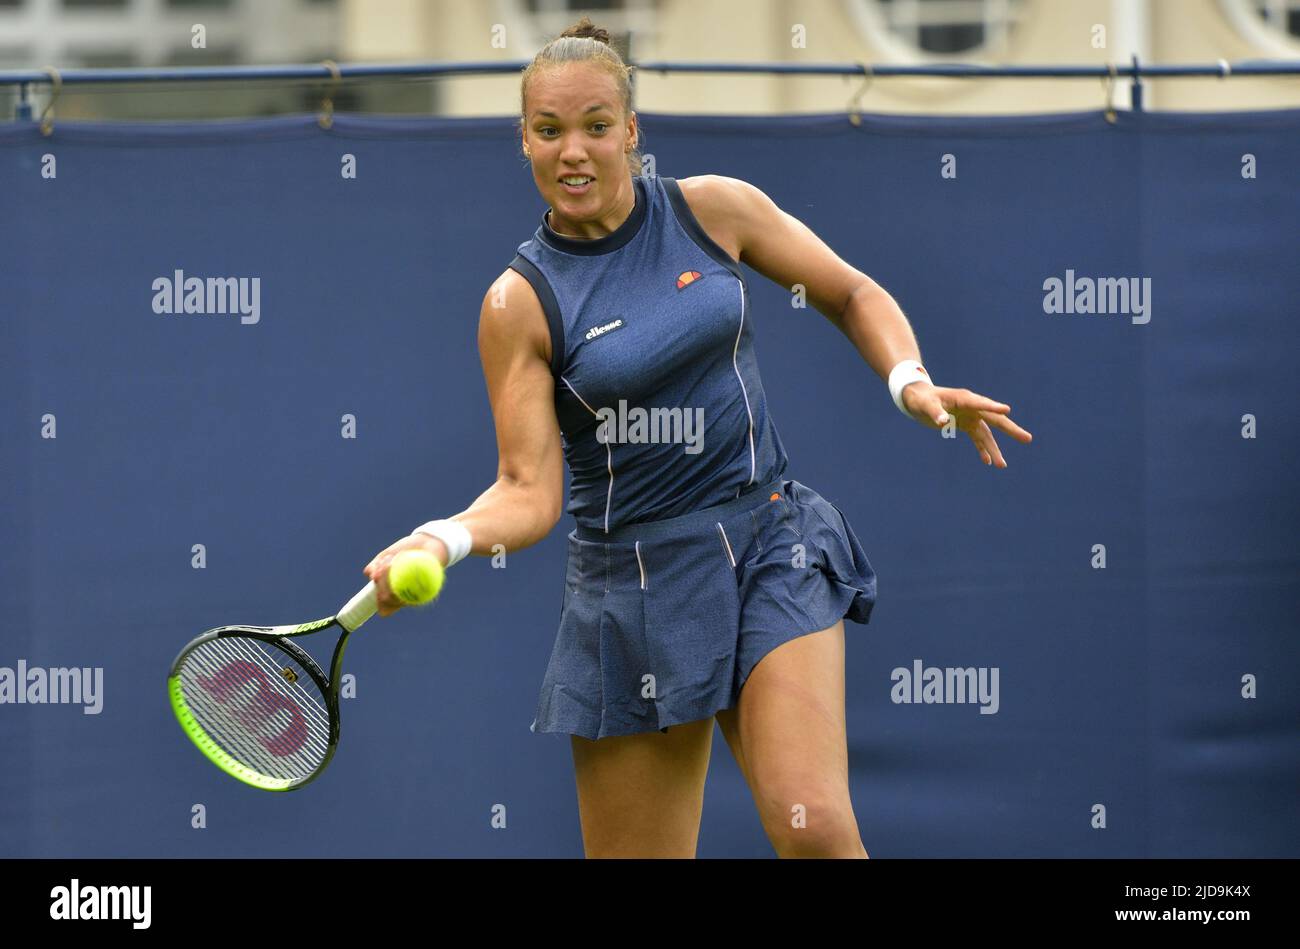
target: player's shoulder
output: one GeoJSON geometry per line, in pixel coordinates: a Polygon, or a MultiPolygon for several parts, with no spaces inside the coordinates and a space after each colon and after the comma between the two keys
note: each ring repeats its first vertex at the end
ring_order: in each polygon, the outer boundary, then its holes
{"type": "Polygon", "coordinates": [[[680,180],[682,195],[690,211],[707,234],[735,260],[742,260],[755,234],[769,225],[771,202],[763,192],[744,180],[720,175],[703,175],[680,180]]]}
{"type": "Polygon", "coordinates": [[[501,309],[511,303],[530,309],[535,305],[540,309],[540,304],[529,280],[512,266],[507,266],[488,286],[483,302],[484,309],[490,306],[496,309],[501,309]]]}
{"type": "Polygon", "coordinates": [[[543,305],[530,281],[512,267],[507,267],[487,288],[480,308],[480,337],[483,341],[501,344],[509,342],[513,345],[526,345],[544,353],[549,360],[549,330],[543,305]]]}
{"type": "Polygon", "coordinates": [[[693,210],[697,208],[722,214],[742,212],[753,206],[762,194],[756,187],[743,179],[713,174],[706,174],[677,179],[683,195],[693,210]]]}

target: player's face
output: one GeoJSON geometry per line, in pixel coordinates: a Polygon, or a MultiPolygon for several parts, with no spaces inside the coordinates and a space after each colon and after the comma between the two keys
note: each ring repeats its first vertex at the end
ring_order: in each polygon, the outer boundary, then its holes
{"type": "Polygon", "coordinates": [[[626,149],[635,139],[635,114],[624,116],[614,77],[599,67],[582,64],[568,64],[542,71],[529,82],[524,142],[529,152],[538,190],[552,210],[550,225],[561,233],[579,237],[597,237],[618,227],[634,202],[626,149]],[[575,186],[562,180],[573,176],[591,179],[575,186]]]}

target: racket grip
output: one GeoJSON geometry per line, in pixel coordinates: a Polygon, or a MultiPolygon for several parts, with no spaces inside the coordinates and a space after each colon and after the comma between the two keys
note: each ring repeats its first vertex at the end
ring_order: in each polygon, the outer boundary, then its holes
{"type": "Polygon", "coordinates": [[[374,615],[377,610],[377,590],[375,584],[372,580],[347,602],[342,608],[337,615],[338,622],[349,631],[353,631],[374,615]]]}

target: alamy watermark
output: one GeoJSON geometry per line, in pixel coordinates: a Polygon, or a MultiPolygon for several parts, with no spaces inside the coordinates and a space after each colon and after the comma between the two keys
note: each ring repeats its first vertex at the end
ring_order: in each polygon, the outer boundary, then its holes
{"type": "Polygon", "coordinates": [[[150,287],[156,292],[151,303],[155,314],[239,314],[241,323],[246,325],[259,323],[260,317],[260,277],[186,277],[183,270],[176,269],[171,277],[164,276],[156,278],[150,287]]]}
{"type": "Polygon", "coordinates": [[[0,667],[0,704],[83,704],[83,714],[98,714],[102,711],[103,695],[103,667],[48,668],[28,667],[26,659],[18,659],[16,668],[0,667]]]}
{"type": "Polygon", "coordinates": [[[1132,324],[1147,324],[1151,318],[1151,278],[1123,277],[1076,277],[1074,269],[1066,269],[1064,280],[1055,276],[1047,278],[1042,285],[1044,292],[1043,311],[1050,314],[1130,314],[1132,324]]]}
{"type": "Polygon", "coordinates": [[[151,886],[84,886],[74,877],[68,886],[56,886],[51,891],[50,918],[56,920],[130,920],[134,929],[149,929],[151,922],[151,886]]]}
{"type": "Polygon", "coordinates": [[[618,408],[602,407],[594,413],[601,419],[596,435],[601,444],[623,443],[685,444],[685,454],[698,454],[702,449],[704,422],[704,410],[699,407],[692,409],[655,407],[648,409],[637,407],[629,408],[626,400],[619,399],[618,408]]]}
{"type": "Polygon", "coordinates": [[[895,683],[891,690],[891,700],[896,704],[980,704],[980,714],[996,714],[1000,708],[999,687],[999,667],[925,667],[921,659],[914,659],[912,668],[898,667],[891,672],[891,680],[895,683]]]}

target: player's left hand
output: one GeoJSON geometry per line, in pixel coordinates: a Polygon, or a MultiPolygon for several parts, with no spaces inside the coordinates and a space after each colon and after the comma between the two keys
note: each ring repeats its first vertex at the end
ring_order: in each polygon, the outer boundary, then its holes
{"type": "Polygon", "coordinates": [[[949,421],[950,415],[957,427],[969,436],[977,448],[984,463],[1004,468],[1008,466],[994,438],[990,425],[1026,444],[1032,442],[1032,435],[1009,419],[1010,406],[965,389],[938,387],[926,381],[916,381],[903,388],[901,398],[904,405],[913,418],[929,427],[942,429],[949,421]]]}

